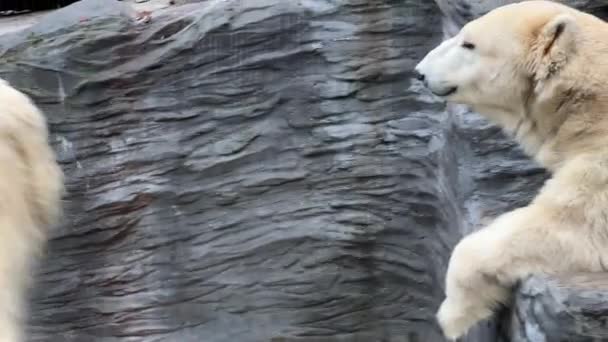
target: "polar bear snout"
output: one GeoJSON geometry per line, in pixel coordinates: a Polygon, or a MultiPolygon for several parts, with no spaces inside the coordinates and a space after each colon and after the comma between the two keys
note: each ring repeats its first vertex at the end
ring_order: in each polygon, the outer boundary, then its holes
{"type": "Polygon", "coordinates": [[[441,97],[447,97],[456,93],[458,89],[457,79],[450,79],[454,70],[462,68],[462,58],[459,56],[453,56],[459,51],[452,51],[455,43],[455,39],[451,39],[444,42],[427,54],[416,66],[413,71],[414,78],[423,83],[424,87],[426,88],[436,96],[441,97]]]}
{"type": "MultiPolygon", "coordinates": [[[[416,69],[414,69],[414,77],[418,80],[424,82],[426,78],[426,76],[422,73],[416,69]]],[[[426,83],[425,84],[426,86],[426,83]]]]}
{"type": "Polygon", "coordinates": [[[425,74],[416,69],[414,69],[413,74],[414,72],[414,76],[417,80],[422,82],[426,88],[430,90],[434,95],[441,97],[446,97],[453,94],[457,91],[458,87],[454,86],[441,88],[442,87],[434,87],[430,86],[426,76],[425,74]]]}
{"type": "Polygon", "coordinates": [[[417,68],[413,72],[414,78],[423,83],[424,87],[428,89],[432,93],[437,96],[442,97],[446,97],[452,95],[457,92],[458,88],[457,86],[442,85],[438,85],[437,82],[429,82],[429,79],[424,72],[417,68]]]}

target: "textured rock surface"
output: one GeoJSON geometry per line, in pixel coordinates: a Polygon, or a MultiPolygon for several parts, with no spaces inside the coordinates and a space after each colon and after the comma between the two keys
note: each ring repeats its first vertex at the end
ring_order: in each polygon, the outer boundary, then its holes
{"type": "Polygon", "coordinates": [[[509,328],[512,342],[591,342],[608,341],[608,325],[606,321],[608,314],[608,279],[605,274],[585,274],[561,279],[538,276],[531,278],[523,283],[516,295],[514,309],[511,314],[509,328]]]}
{"type": "MultiPolygon", "coordinates": [[[[422,342],[443,341],[432,317],[443,296],[443,274],[451,248],[461,235],[479,227],[485,220],[514,207],[526,204],[545,177],[499,130],[471,112],[434,102],[410,76],[411,67],[459,23],[451,3],[413,0],[314,0],[204,1],[157,11],[148,25],[136,21],[132,9],[120,1],[86,0],[52,13],[26,31],[0,36],[0,75],[35,98],[48,115],[56,147],[68,178],[67,217],[52,239],[47,258],[42,262],[33,297],[29,341],[332,342],[343,341],[422,342]]],[[[493,325],[485,325],[470,334],[468,341],[498,341],[493,325]]],[[[476,17],[491,1],[463,5],[476,17]]]]}
{"type": "Polygon", "coordinates": [[[0,75],[35,98],[49,116],[56,148],[68,177],[67,218],[55,233],[47,258],[42,263],[33,299],[29,341],[178,341],[182,342],[341,341],[442,341],[432,317],[442,295],[438,283],[450,247],[458,236],[448,230],[459,226],[459,190],[456,159],[463,147],[441,105],[424,96],[410,79],[410,70],[426,51],[441,40],[440,14],[434,3],[415,0],[352,1],[212,1],[175,7],[154,14],[150,24],[138,24],[126,4],[105,0],[86,0],[49,15],[26,31],[0,37],[0,75]]]}

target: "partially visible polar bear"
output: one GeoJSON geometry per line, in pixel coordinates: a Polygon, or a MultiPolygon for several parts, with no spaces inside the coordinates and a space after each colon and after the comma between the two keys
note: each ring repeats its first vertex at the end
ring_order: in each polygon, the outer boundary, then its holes
{"type": "Polygon", "coordinates": [[[7,82],[0,80],[0,342],[20,342],[24,340],[24,321],[26,292],[30,286],[33,261],[45,247],[49,227],[57,222],[61,213],[61,199],[64,190],[63,175],[48,141],[48,131],[45,117],[27,96],[10,86],[7,82]]]}
{"type": "Polygon", "coordinates": [[[595,17],[556,3],[547,1],[527,1],[500,7],[463,27],[459,34],[436,47],[415,67],[419,77],[432,92],[450,102],[468,105],[502,127],[516,139],[527,153],[553,174],[530,205],[501,215],[487,227],[466,237],[456,245],[451,257],[446,276],[446,297],[436,316],[447,338],[455,339],[465,334],[472,325],[490,316],[498,304],[507,302],[514,283],[533,273],[562,274],[583,271],[604,271],[608,265],[608,24],[595,17]]]}

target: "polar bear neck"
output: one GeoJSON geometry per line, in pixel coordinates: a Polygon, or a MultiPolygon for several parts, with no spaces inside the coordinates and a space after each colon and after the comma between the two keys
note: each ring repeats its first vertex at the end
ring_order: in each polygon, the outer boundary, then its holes
{"type": "Polygon", "coordinates": [[[482,107],[478,107],[473,109],[478,112],[502,128],[511,138],[515,140],[527,155],[535,159],[544,167],[550,168],[549,163],[537,159],[539,154],[550,138],[550,131],[544,121],[538,120],[529,109],[524,107],[517,109],[492,107],[494,108],[482,107]]]}
{"type": "Polygon", "coordinates": [[[530,93],[520,108],[475,108],[475,110],[497,124],[518,143],[525,153],[550,171],[555,171],[567,162],[583,154],[595,153],[599,151],[604,154],[603,150],[608,143],[608,116],[600,113],[608,113],[608,103],[604,106],[601,100],[591,88],[581,85],[558,82],[554,84],[546,85],[542,93],[530,93]]]}
{"type": "Polygon", "coordinates": [[[608,113],[608,104],[602,107],[601,98],[587,86],[570,83],[557,82],[553,84],[546,84],[542,93],[531,92],[525,95],[526,100],[521,102],[517,107],[508,108],[488,107],[477,107],[473,109],[501,127],[510,137],[516,141],[525,153],[541,165],[550,171],[555,171],[568,160],[595,150],[603,150],[608,143],[608,116],[597,113],[608,113]]]}

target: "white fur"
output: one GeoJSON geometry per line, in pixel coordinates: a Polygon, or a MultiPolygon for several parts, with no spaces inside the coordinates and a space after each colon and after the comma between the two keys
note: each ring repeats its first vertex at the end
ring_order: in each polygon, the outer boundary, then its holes
{"type": "Polygon", "coordinates": [[[63,191],[63,176],[48,141],[47,125],[43,115],[27,96],[18,91],[2,80],[0,84],[0,166],[0,234],[0,342],[20,342],[24,340],[23,331],[26,292],[31,282],[33,261],[44,249],[49,227],[57,222],[60,215],[60,202],[63,191]]]}
{"type": "Polygon", "coordinates": [[[463,335],[478,321],[488,318],[500,303],[506,303],[516,282],[533,273],[561,274],[603,271],[608,263],[608,149],[608,25],[598,18],[550,1],[526,1],[501,7],[468,24],[453,38],[446,41],[428,54],[415,69],[422,74],[429,89],[437,94],[443,94],[446,89],[457,87],[456,92],[445,97],[446,101],[468,105],[502,127],[518,141],[527,153],[552,173],[552,177],[530,204],[502,215],[486,227],[462,239],[452,252],[446,276],[446,297],[436,315],[446,337],[455,339],[463,335]],[[465,49],[463,42],[475,43],[475,49],[465,49]]]}

